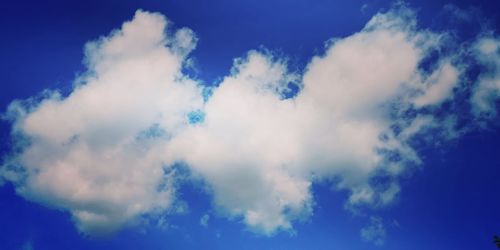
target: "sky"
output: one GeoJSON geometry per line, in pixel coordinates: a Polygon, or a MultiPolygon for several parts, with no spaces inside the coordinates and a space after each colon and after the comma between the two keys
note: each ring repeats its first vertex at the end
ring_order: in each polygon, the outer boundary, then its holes
{"type": "Polygon", "coordinates": [[[0,23],[2,34],[0,41],[0,249],[494,249],[493,235],[500,235],[500,126],[498,114],[500,94],[500,5],[492,1],[280,1],[203,1],[199,0],[95,1],[14,1],[4,3],[0,23]]]}

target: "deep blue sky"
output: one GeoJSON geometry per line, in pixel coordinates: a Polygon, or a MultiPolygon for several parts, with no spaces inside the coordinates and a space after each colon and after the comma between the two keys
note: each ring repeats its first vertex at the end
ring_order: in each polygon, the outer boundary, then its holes
{"type": "MultiPolygon", "coordinates": [[[[432,147],[420,148],[425,163],[402,183],[402,196],[391,205],[372,212],[386,221],[387,236],[384,245],[378,246],[360,240],[359,230],[368,223],[366,217],[356,216],[342,208],[347,194],[340,192],[331,192],[328,186],[318,185],[313,187],[316,203],[314,215],[306,222],[296,224],[297,235],[279,233],[272,237],[259,236],[246,230],[243,224],[212,216],[208,229],[199,225],[200,217],[211,209],[209,197],[201,191],[186,185],[180,191],[183,198],[189,202],[189,214],[172,216],[169,221],[175,228],[161,229],[153,226],[144,228],[127,228],[111,237],[100,240],[79,234],[67,213],[50,209],[28,201],[16,195],[11,183],[0,187],[0,249],[20,249],[29,242],[34,249],[323,249],[493,249],[492,236],[500,232],[500,129],[494,126],[488,130],[470,133],[440,148],[432,147]]],[[[120,26],[122,22],[131,18],[136,9],[161,12],[175,23],[175,27],[188,27],[195,31],[199,39],[198,47],[193,53],[198,71],[191,73],[208,84],[213,84],[230,70],[234,58],[260,46],[279,51],[290,58],[292,66],[301,71],[313,55],[321,50],[325,41],[333,37],[343,37],[360,30],[373,14],[390,8],[392,1],[304,1],[273,0],[269,1],[194,1],[190,0],[108,1],[20,1],[2,2],[0,53],[0,109],[4,109],[14,98],[27,98],[47,88],[69,91],[73,77],[84,70],[82,63],[84,44],[120,26]],[[361,8],[366,2],[368,7],[362,13],[361,8]]],[[[421,27],[441,29],[449,24],[443,16],[443,5],[450,3],[464,9],[477,7],[492,28],[499,32],[500,22],[500,4],[493,1],[409,1],[411,7],[416,8],[421,27]]],[[[9,124],[2,121],[0,128],[0,152],[3,156],[9,149],[9,124]]],[[[464,40],[476,26],[458,27],[464,40]]]]}

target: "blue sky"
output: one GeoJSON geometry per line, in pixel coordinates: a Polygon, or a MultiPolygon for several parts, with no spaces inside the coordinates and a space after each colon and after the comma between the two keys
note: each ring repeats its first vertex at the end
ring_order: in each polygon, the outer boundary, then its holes
{"type": "Polygon", "coordinates": [[[4,4],[5,13],[0,17],[3,34],[0,43],[1,88],[0,101],[4,118],[0,123],[1,154],[0,177],[0,249],[493,249],[492,236],[500,233],[499,169],[500,137],[497,111],[500,94],[500,6],[490,1],[315,1],[215,1],[189,1],[91,1],[70,3],[66,1],[20,1],[4,4]]]}

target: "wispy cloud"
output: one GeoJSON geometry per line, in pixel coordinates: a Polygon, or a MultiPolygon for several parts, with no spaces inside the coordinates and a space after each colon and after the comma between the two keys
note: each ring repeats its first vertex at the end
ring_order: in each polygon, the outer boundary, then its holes
{"type": "Polygon", "coordinates": [[[380,246],[384,244],[386,233],[385,227],[380,217],[372,217],[371,216],[369,225],[361,229],[360,233],[363,240],[371,242],[373,242],[375,245],[380,246]]]}

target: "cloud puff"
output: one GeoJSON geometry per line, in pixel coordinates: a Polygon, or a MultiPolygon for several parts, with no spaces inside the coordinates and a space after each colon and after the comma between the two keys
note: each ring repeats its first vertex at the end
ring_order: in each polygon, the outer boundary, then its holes
{"type": "Polygon", "coordinates": [[[278,228],[291,229],[290,219],[296,217],[304,210],[310,208],[311,196],[309,191],[310,181],[291,168],[298,155],[302,155],[298,137],[301,130],[292,99],[281,100],[279,90],[295,77],[287,72],[283,61],[274,61],[271,56],[252,51],[243,59],[236,60],[232,75],[225,78],[204,106],[205,116],[204,123],[189,128],[182,132],[172,140],[167,151],[173,161],[181,161],[186,163],[196,175],[200,175],[213,191],[215,205],[230,216],[243,216],[246,223],[269,234],[278,228]]]}
{"type": "Polygon", "coordinates": [[[105,232],[115,230],[131,219],[146,213],[163,212],[172,204],[174,197],[171,176],[162,161],[163,147],[169,138],[188,123],[186,116],[190,111],[200,108],[203,102],[198,85],[180,72],[185,56],[195,45],[196,38],[189,29],[180,29],[174,34],[165,34],[167,20],[160,14],[137,11],[133,19],[123,24],[121,29],[86,45],[86,65],[89,71],[78,78],[71,93],[64,97],[56,91],[46,91],[41,98],[12,102],[7,113],[13,120],[13,135],[17,144],[24,144],[20,153],[11,157],[3,171],[3,175],[16,183],[17,192],[25,198],[70,211],[78,227],[85,232],[105,232]]]}
{"type": "MultiPolygon", "coordinates": [[[[434,51],[446,46],[446,35],[418,28],[414,13],[406,7],[398,7],[388,12],[375,15],[361,31],[344,38],[332,39],[326,43],[324,53],[313,57],[303,72],[289,72],[287,60],[268,51],[249,51],[244,57],[236,59],[229,75],[225,76],[209,97],[203,94],[202,86],[182,73],[189,52],[195,48],[197,38],[191,30],[184,28],[172,33],[165,32],[168,22],[161,14],[138,11],[133,19],[109,35],[86,45],[87,72],[76,80],[74,90],[66,97],[55,91],[46,91],[41,97],[11,103],[7,115],[11,120],[15,146],[1,169],[1,176],[15,184],[18,193],[28,199],[69,211],[82,231],[89,233],[112,231],[144,215],[164,214],[175,201],[176,173],[171,167],[178,163],[185,165],[194,179],[200,180],[213,197],[215,211],[230,218],[243,221],[252,230],[269,235],[279,230],[293,230],[293,221],[306,219],[313,213],[314,201],[311,186],[318,182],[329,182],[337,189],[349,191],[346,208],[354,209],[361,205],[381,206],[390,203],[400,193],[399,178],[412,166],[421,163],[411,138],[430,129],[447,131],[447,138],[452,138],[455,118],[453,114],[443,118],[438,111],[444,103],[453,101],[465,66],[452,56],[442,54],[425,70],[422,66],[434,51]],[[291,98],[287,98],[291,85],[299,86],[299,92],[291,98]]],[[[478,85],[471,103],[479,110],[490,110],[491,103],[482,90],[492,84],[482,82],[493,77],[487,74],[478,85]]],[[[487,57],[492,53],[498,53],[497,39],[486,43],[477,42],[478,60],[491,64],[497,57],[487,57]]],[[[379,221],[371,219],[378,236],[370,237],[371,228],[362,237],[380,238],[379,221]]]]}

